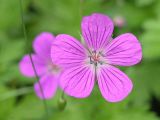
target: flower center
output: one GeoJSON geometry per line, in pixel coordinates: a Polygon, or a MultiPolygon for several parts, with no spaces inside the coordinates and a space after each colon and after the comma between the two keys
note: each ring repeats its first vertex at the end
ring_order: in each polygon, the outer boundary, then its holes
{"type": "Polygon", "coordinates": [[[103,58],[104,60],[102,52],[100,52],[92,51],[90,54],[89,58],[90,62],[90,64],[94,64],[96,67],[99,63],[101,66],[104,62],[103,61],[103,58]]]}
{"type": "Polygon", "coordinates": [[[56,74],[60,72],[60,68],[56,65],[52,63],[49,63],[48,66],[48,72],[54,74],[56,74]]]}

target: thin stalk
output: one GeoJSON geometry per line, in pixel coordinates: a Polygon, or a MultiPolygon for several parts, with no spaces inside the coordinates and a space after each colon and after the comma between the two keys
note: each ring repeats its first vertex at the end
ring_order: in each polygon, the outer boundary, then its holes
{"type": "MultiPolygon", "coordinates": [[[[28,40],[26,31],[26,27],[24,22],[23,9],[23,5],[22,0],[20,0],[20,5],[21,17],[23,32],[26,43],[27,48],[28,46],[28,40]]],[[[27,49],[29,54],[30,60],[35,74],[37,83],[39,84],[41,93],[42,93],[43,98],[45,98],[43,90],[41,84],[40,84],[38,75],[36,70],[35,65],[33,61],[32,55],[29,49],[27,49]]],[[[45,100],[46,99],[41,100],[43,101],[44,107],[46,114],[47,120],[48,120],[48,114],[49,116],[48,112],[48,109],[47,104],[45,100]]]]}
{"type": "Polygon", "coordinates": [[[83,14],[83,4],[84,0],[80,0],[80,5],[79,9],[80,13],[80,17],[82,20],[83,14]]]}

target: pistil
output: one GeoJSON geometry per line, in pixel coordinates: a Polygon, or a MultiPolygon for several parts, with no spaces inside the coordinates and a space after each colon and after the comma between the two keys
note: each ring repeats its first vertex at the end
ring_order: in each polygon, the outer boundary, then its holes
{"type": "Polygon", "coordinates": [[[90,64],[94,64],[96,66],[99,64],[103,65],[101,64],[103,64],[102,60],[102,56],[103,57],[101,52],[92,51],[91,55],[89,56],[90,62],[90,64]]]}

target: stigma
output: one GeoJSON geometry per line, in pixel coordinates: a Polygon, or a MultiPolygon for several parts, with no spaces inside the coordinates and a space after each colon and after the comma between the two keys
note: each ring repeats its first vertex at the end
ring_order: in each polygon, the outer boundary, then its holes
{"type": "Polygon", "coordinates": [[[60,68],[56,65],[52,63],[49,63],[47,68],[49,73],[54,74],[58,74],[60,72],[60,68]]]}
{"type": "Polygon", "coordinates": [[[100,52],[98,52],[94,50],[94,51],[91,52],[89,56],[89,58],[90,64],[94,64],[95,66],[100,65],[104,64],[103,63],[103,56],[102,52],[98,51],[100,52]]]}

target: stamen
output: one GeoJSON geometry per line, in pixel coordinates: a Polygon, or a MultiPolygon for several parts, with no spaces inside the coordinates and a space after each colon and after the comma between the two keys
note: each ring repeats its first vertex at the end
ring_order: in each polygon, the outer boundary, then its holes
{"type": "Polygon", "coordinates": [[[100,65],[102,65],[104,63],[101,61],[99,61],[100,65]]]}
{"type": "Polygon", "coordinates": [[[98,64],[98,62],[101,66],[103,64],[102,57],[104,56],[100,50],[100,52],[96,52],[95,50],[93,51],[92,51],[90,56],[88,56],[90,61],[90,64],[94,64],[96,67],[98,64]]]}
{"type": "Polygon", "coordinates": [[[91,58],[91,56],[89,56],[90,60],[90,64],[93,64],[93,62],[91,58]]]}
{"type": "Polygon", "coordinates": [[[95,62],[95,66],[97,66],[97,62],[95,62]]]}

